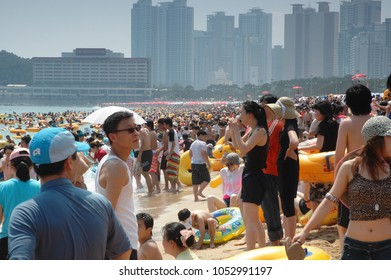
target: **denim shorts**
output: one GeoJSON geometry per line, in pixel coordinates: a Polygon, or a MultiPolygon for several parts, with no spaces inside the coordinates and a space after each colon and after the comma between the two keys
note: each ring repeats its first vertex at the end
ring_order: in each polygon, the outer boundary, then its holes
{"type": "Polygon", "coordinates": [[[359,241],[345,236],[343,250],[341,259],[344,260],[391,260],[391,239],[386,240],[377,242],[367,242],[359,241]]]}

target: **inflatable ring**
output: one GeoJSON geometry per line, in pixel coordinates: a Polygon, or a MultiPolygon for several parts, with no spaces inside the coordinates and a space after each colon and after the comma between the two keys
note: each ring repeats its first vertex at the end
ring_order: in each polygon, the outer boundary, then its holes
{"type": "MultiPolygon", "coordinates": [[[[321,225],[325,225],[329,226],[337,224],[338,216],[338,210],[335,208],[322,220],[321,225]]],[[[305,214],[306,215],[301,215],[298,220],[299,223],[303,226],[304,226],[307,224],[311,217],[313,213],[312,209],[305,214]]]]}
{"type": "Polygon", "coordinates": [[[9,129],[10,133],[14,133],[17,134],[15,133],[26,134],[27,133],[26,130],[22,129],[10,129],[10,131],[9,129]]]}
{"type": "MultiPolygon", "coordinates": [[[[228,208],[224,208],[217,210],[212,213],[213,217],[219,220],[220,225],[218,229],[216,229],[215,238],[214,242],[217,244],[225,242],[230,240],[236,237],[242,233],[245,229],[243,220],[239,208],[235,207],[228,208]]],[[[203,244],[210,244],[210,237],[207,231],[204,238],[203,244]]],[[[200,233],[197,229],[195,232],[196,239],[200,238],[200,233]]]]}
{"type": "Polygon", "coordinates": [[[299,179],[308,182],[320,183],[333,182],[334,180],[334,159],[335,151],[330,151],[332,152],[327,152],[311,154],[299,154],[299,166],[300,164],[299,173],[299,179]]]}
{"type": "Polygon", "coordinates": [[[223,145],[225,140],[225,137],[224,136],[222,137],[217,141],[215,145],[223,145]]]}
{"type": "Polygon", "coordinates": [[[0,142],[0,149],[1,149],[8,145],[9,143],[7,141],[3,140],[1,141],[0,142]]]}
{"type": "Polygon", "coordinates": [[[183,153],[180,158],[180,164],[179,166],[178,175],[180,182],[188,186],[192,186],[192,175],[190,171],[188,170],[191,170],[191,159],[189,153],[189,151],[187,151],[183,153]]]}
{"type": "Polygon", "coordinates": [[[180,163],[178,173],[178,175],[180,182],[188,186],[192,186],[192,175],[189,171],[191,168],[191,161],[189,153],[189,151],[185,151],[180,157],[180,163]]]}
{"type": "Polygon", "coordinates": [[[217,175],[217,176],[213,178],[209,184],[212,188],[215,188],[222,184],[222,179],[220,175],[217,175]]]}
{"type": "Polygon", "coordinates": [[[31,132],[37,132],[41,130],[39,127],[28,127],[27,126],[26,131],[31,132]]]}
{"type": "Polygon", "coordinates": [[[211,169],[214,171],[220,171],[223,167],[224,169],[225,165],[221,163],[221,159],[211,158],[209,160],[211,165],[211,169]]]}
{"type": "MultiPolygon", "coordinates": [[[[306,147],[311,145],[316,144],[317,140],[317,138],[311,138],[313,139],[309,139],[305,141],[299,143],[299,148],[301,148],[306,147]]],[[[305,151],[301,151],[300,149],[300,153],[310,154],[315,153],[319,153],[319,150],[313,149],[315,150],[305,151]]]]}
{"type": "MultiPolygon", "coordinates": [[[[268,246],[262,248],[256,249],[241,253],[235,256],[228,258],[227,260],[288,260],[285,250],[285,246],[268,246]]],[[[321,249],[316,247],[310,246],[304,246],[303,247],[306,251],[306,256],[304,260],[331,260],[331,256],[327,253],[321,249]]]]}

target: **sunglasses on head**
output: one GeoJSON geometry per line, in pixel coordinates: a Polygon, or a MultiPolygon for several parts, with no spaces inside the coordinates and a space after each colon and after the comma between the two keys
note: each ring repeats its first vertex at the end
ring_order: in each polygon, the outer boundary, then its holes
{"type": "Polygon", "coordinates": [[[136,127],[128,127],[130,128],[115,130],[111,132],[115,133],[125,131],[126,131],[131,134],[135,132],[135,131],[139,131],[140,130],[136,127]]]}

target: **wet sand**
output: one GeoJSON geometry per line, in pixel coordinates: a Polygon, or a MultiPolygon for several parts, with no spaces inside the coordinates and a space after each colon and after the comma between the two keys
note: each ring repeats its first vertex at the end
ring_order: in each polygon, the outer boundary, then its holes
{"type": "MultiPolygon", "coordinates": [[[[171,260],[175,258],[165,253],[162,244],[161,228],[168,222],[178,221],[177,212],[184,208],[188,208],[190,211],[198,209],[207,210],[207,205],[205,201],[194,202],[194,199],[191,187],[184,187],[180,193],[173,193],[163,192],[152,197],[148,197],[145,192],[136,192],[135,196],[136,212],[146,212],[150,214],[154,217],[155,223],[153,232],[153,236],[162,252],[164,259],[171,260]]],[[[339,259],[340,255],[339,241],[336,226],[322,226],[320,230],[316,230],[312,231],[306,243],[308,245],[321,248],[329,254],[334,260],[339,259]]],[[[222,244],[217,244],[215,249],[210,249],[208,245],[204,245],[202,249],[194,251],[200,259],[207,260],[218,260],[227,258],[238,254],[245,251],[246,245],[238,245],[240,239],[244,237],[244,232],[239,237],[222,244]]],[[[208,187],[203,192],[206,196],[211,195],[222,196],[221,187],[214,188],[208,187]]],[[[302,229],[302,225],[298,224],[298,232],[302,229]]],[[[212,172],[212,178],[219,173],[217,172],[212,172]]]]}

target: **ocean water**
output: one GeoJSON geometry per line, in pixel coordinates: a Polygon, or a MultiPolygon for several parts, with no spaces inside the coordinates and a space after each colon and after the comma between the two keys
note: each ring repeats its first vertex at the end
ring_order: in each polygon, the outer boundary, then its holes
{"type": "MultiPolygon", "coordinates": [[[[0,114],[12,114],[14,113],[19,114],[28,112],[43,113],[56,112],[54,113],[60,112],[64,112],[69,110],[72,111],[91,113],[100,107],[87,107],[79,106],[81,107],[67,106],[28,106],[6,105],[0,105],[0,114]]],[[[14,137],[17,136],[9,131],[9,129],[13,128],[8,125],[0,124],[0,134],[2,138],[0,141],[4,140],[6,135],[10,135],[17,144],[20,142],[20,138],[14,137]]],[[[80,127],[82,129],[90,125],[86,124],[80,127]]],[[[32,136],[36,133],[33,132],[27,132],[32,136]]],[[[25,127],[23,124],[22,126],[23,130],[25,127]]]]}

